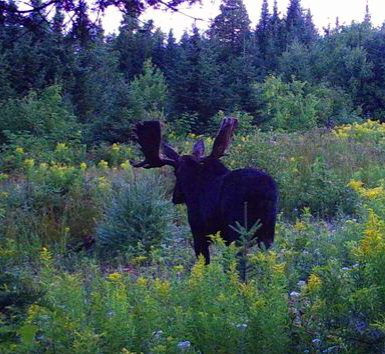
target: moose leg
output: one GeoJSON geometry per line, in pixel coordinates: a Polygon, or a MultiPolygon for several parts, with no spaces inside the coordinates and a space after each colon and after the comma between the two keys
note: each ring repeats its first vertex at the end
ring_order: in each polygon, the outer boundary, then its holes
{"type": "Polygon", "coordinates": [[[194,248],[197,259],[200,255],[203,255],[205,262],[206,265],[210,263],[209,245],[209,241],[206,235],[195,235],[194,233],[194,248]]]}

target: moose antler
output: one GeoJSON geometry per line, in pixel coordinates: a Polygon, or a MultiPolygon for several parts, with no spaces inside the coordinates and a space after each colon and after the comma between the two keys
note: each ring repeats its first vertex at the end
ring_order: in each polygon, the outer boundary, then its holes
{"type": "Polygon", "coordinates": [[[136,124],[134,131],[138,142],[144,155],[145,160],[139,163],[132,164],[135,167],[142,167],[147,169],[152,168],[161,167],[165,165],[176,167],[177,161],[173,159],[164,156],[160,154],[161,138],[161,126],[159,121],[144,121],[136,124]]]}
{"type": "Polygon", "coordinates": [[[211,157],[218,158],[224,156],[226,150],[230,144],[232,136],[234,131],[238,125],[238,119],[231,117],[225,117],[222,122],[220,128],[214,141],[212,151],[210,155],[211,157]]]}

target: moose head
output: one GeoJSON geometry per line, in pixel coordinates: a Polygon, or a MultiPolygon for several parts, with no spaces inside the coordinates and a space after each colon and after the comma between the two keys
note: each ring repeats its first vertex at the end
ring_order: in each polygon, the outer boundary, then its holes
{"type": "Polygon", "coordinates": [[[191,155],[179,155],[177,151],[168,144],[162,141],[161,132],[161,126],[159,121],[146,121],[138,123],[135,128],[136,137],[145,158],[143,162],[137,163],[133,167],[156,168],[168,165],[174,168],[176,180],[173,196],[173,203],[178,204],[184,203],[187,205],[188,219],[194,239],[194,247],[196,255],[203,255],[207,264],[210,262],[209,248],[210,240],[207,236],[219,231],[226,244],[239,240],[239,233],[231,226],[237,223],[245,227],[246,220],[250,226],[259,221],[261,225],[255,233],[259,244],[267,248],[273,243],[277,209],[278,190],[275,181],[267,174],[257,169],[251,168],[246,168],[230,171],[219,159],[224,156],[230,144],[233,133],[237,126],[237,119],[228,116],[222,122],[218,133],[214,141],[211,153],[205,157],[205,148],[203,140],[199,140],[194,144],[191,155]]]}

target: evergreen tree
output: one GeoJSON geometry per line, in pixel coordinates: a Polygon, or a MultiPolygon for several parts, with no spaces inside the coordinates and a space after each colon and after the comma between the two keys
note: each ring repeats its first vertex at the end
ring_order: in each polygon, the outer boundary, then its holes
{"type": "Polygon", "coordinates": [[[365,14],[364,19],[364,23],[370,25],[371,25],[371,14],[370,14],[368,1],[366,1],[365,14]]]}
{"type": "Polygon", "coordinates": [[[168,98],[168,89],[162,72],[152,64],[151,60],[146,60],[143,69],[143,73],[135,78],[130,84],[129,93],[129,97],[131,105],[131,116],[134,120],[157,119],[164,119],[164,111],[166,102],[168,98]]]}
{"type": "Polygon", "coordinates": [[[268,0],[263,0],[260,19],[257,25],[256,32],[256,38],[259,51],[264,61],[270,53],[269,47],[271,43],[271,36],[272,32],[271,23],[271,17],[269,13],[268,4],[268,0]]]}
{"type": "Polygon", "coordinates": [[[151,56],[153,64],[158,67],[164,67],[165,55],[165,36],[163,32],[158,28],[159,29],[156,29],[152,37],[152,43],[151,56]]]}
{"type": "Polygon", "coordinates": [[[143,68],[143,64],[146,59],[151,58],[153,47],[153,36],[152,32],[154,29],[153,22],[149,21],[141,26],[137,17],[128,14],[123,17],[123,19],[121,23],[119,35],[117,37],[114,45],[119,54],[119,66],[125,77],[128,81],[132,80],[134,77],[140,74],[143,68]]]}
{"type": "Polygon", "coordinates": [[[317,34],[315,27],[312,20],[312,16],[310,10],[305,14],[301,6],[300,0],[290,0],[286,18],[286,45],[290,45],[294,41],[296,40],[309,46],[313,43],[316,38],[317,34]]]}
{"type": "Polygon", "coordinates": [[[198,66],[200,78],[199,79],[200,83],[199,85],[198,102],[199,102],[197,111],[200,119],[200,126],[196,128],[201,132],[207,124],[208,120],[216,114],[219,110],[223,109],[224,89],[223,80],[224,76],[221,70],[221,66],[218,64],[217,53],[209,41],[203,41],[199,59],[198,62],[198,66]]]}
{"type": "Polygon", "coordinates": [[[199,102],[200,78],[200,71],[198,65],[200,59],[201,49],[201,39],[199,31],[197,27],[193,27],[192,31],[193,33],[191,37],[185,32],[182,37],[180,42],[181,52],[180,58],[175,68],[176,74],[176,85],[172,85],[173,90],[172,92],[174,110],[177,115],[184,113],[188,113],[192,114],[198,111],[199,102]]]}
{"type": "Polygon", "coordinates": [[[220,14],[216,17],[211,25],[209,32],[210,38],[218,43],[219,48],[223,51],[223,56],[232,55],[236,55],[243,52],[246,47],[246,43],[250,35],[250,29],[249,31],[250,21],[247,12],[242,0],[223,0],[223,1],[220,7],[220,14]]]}
{"type": "Polygon", "coordinates": [[[278,10],[277,0],[274,0],[273,12],[270,19],[270,39],[268,47],[270,51],[265,62],[265,66],[267,67],[268,71],[273,72],[276,70],[278,64],[277,63],[278,58],[282,53],[285,49],[286,46],[285,41],[285,25],[284,21],[280,18],[278,10]]]}
{"type": "Polygon", "coordinates": [[[316,42],[318,35],[318,33],[315,27],[310,9],[308,9],[305,16],[305,23],[304,32],[302,37],[304,45],[310,46],[316,42]]]}
{"type": "Polygon", "coordinates": [[[175,68],[180,61],[181,49],[177,43],[172,30],[170,30],[167,38],[167,42],[164,51],[164,65],[163,70],[166,78],[170,87],[174,85],[175,81],[175,68]]]}
{"type": "Polygon", "coordinates": [[[81,121],[89,127],[89,134],[87,138],[91,141],[127,141],[129,129],[129,110],[131,107],[131,103],[129,99],[129,88],[122,75],[118,70],[119,64],[119,56],[111,44],[107,44],[103,42],[99,42],[86,51],[84,51],[77,56],[77,63],[76,84],[72,93],[72,100],[75,104],[76,112],[81,121]]]}

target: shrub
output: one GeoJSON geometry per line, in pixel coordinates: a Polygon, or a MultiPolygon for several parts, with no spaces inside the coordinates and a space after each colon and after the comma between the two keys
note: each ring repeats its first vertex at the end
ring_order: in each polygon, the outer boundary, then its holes
{"type": "Polygon", "coordinates": [[[107,205],[104,218],[101,222],[97,229],[97,242],[102,253],[112,254],[128,252],[135,254],[146,254],[150,251],[152,247],[159,246],[169,232],[173,214],[173,208],[170,202],[165,197],[165,190],[161,187],[157,176],[153,174],[145,174],[139,179],[129,181],[120,179],[116,180],[114,187],[116,190],[113,194],[112,200],[107,205]]]}
{"type": "Polygon", "coordinates": [[[25,98],[19,99],[12,99],[8,101],[0,107],[0,142],[4,142],[7,138],[13,134],[28,133],[34,136],[54,143],[78,139],[80,127],[76,122],[75,117],[67,110],[62,101],[60,86],[52,86],[47,88],[39,94],[32,90],[25,98]]]}
{"type": "Polygon", "coordinates": [[[351,103],[344,93],[326,86],[325,85],[313,86],[306,82],[293,79],[286,83],[279,77],[270,76],[262,83],[255,86],[262,107],[260,120],[265,127],[289,132],[306,130],[327,124],[334,124],[357,119],[356,115],[353,111],[351,103]]]}

